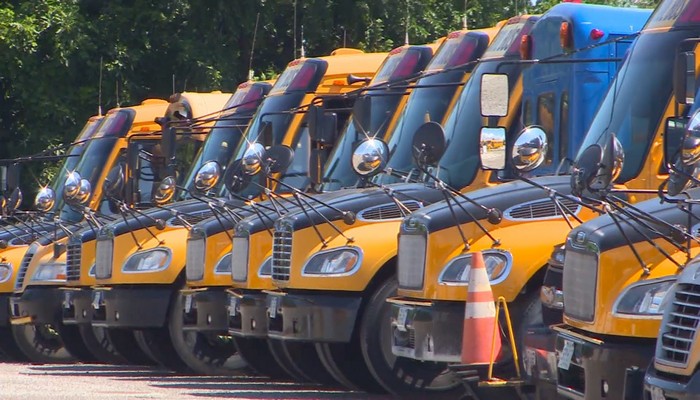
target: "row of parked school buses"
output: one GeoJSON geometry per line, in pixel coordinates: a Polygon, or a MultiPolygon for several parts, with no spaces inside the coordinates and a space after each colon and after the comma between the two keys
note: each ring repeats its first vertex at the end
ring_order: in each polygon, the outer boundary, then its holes
{"type": "Polygon", "coordinates": [[[20,211],[19,165],[44,155],[9,160],[0,234],[0,352],[10,358],[38,362],[88,362],[157,364],[182,373],[235,374],[245,367],[272,378],[318,383],[406,398],[470,396],[474,398],[687,399],[700,397],[699,354],[695,336],[700,318],[700,262],[694,259],[700,244],[700,213],[695,211],[700,155],[700,113],[696,113],[700,0],[662,0],[655,10],[563,3],[542,14],[517,16],[490,28],[454,32],[431,44],[402,46],[388,53],[367,53],[343,47],[326,56],[293,60],[274,82],[244,82],[232,93],[178,93],[167,101],[152,99],[91,118],[68,149],[56,181],[38,191],[33,211],[20,211]],[[508,304],[510,318],[499,317],[505,344],[510,326],[515,336],[487,363],[468,364],[463,347],[465,304],[474,251],[482,254],[493,294],[508,304]]]}

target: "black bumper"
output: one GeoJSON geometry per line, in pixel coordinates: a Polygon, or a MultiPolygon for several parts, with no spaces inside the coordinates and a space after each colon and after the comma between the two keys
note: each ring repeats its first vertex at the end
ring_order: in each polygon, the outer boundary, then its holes
{"type": "Polygon", "coordinates": [[[700,398],[700,371],[696,370],[690,377],[659,373],[652,365],[648,369],[644,379],[644,400],[670,399],[677,400],[694,400],[700,398]]]}
{"type": "Polygon", "coordinates": [[[587,341],[585,336],[576,333],[570,334],[559,332],[556,341],[556,348],[558,363],[557,371],[558,393],[566,398],[591,400],[637,398],[642,398],[642,389],[641,380],[637,386],[633,381],[627,382],[627,370],[635,368],[640,371],[644,371],[651,361],[655,347],[655,340],[651,339],[613,338],[607,338],[599,343],[594,337],[587,341]],[[566,342],[569,348],[573,349],[573,353],[570,359],[570,363],[564,362],[562,353],[566,342]]]}
{"type": "Polygon", "coordinates": [[[0,296],[0,327],[5,327],[10,325],[10,301],[11,293],[2,293],[0,296]]]}
{"type": "Polygon", "coordinates": [[[550,394],[546,398],[555,398],[557,383],[557,361],[555,352],[557,333],[546,326],[542,325],[528,328],[525,336],[523,339],[523,348],[519,349],[521,353],[522,365],[524,366],[523,375],[527,381],[537,387],[538,393],[546,393],[550,394]]]}
{"type": "MultiPolygon", "coordinates": [[[[392,352],[398,356],[424,361],[447,362],[461,362],[461,348],[463,328],[464,304],[459,302],[436,302],[424,305],[405,303],[392,303],[391,318],[392,334],[392,352]]],[[[411,299],[395,299],[398,301],[411,299]]]]}
{"type": "Polygon", "coordinates": [[[27,287],[20,296],[12,296],[10,300],[11,319],[17,319],[31,317],[31,324],[59,324],[62,320],[61,308],[62,306],[62,291],[57,287],[27,287]]]}
{"type": "Polygon", "coordinates": [[[242,293],[227,293],[228,297],[227,309],[228,311],[228,330],[231,335],[242,337],[266,338],[268,333],[267,294],[260,292],[246,292],[242,293]]]}
{"type": "Polygon", "coordinates": [[[183,330],[204,331],[227,332],[228,328],[228,316],[226,307],[228,299],[227,294],[223,288],[207,288],[209,289],[199,291],[185,290],[181,291],[183,298],[183,330]]]}
{"type": "Polygon", "coordinates": [[[93,326],[116,328],[157,328],[165,325],[170,302],[174,289],[169,286],[121,287],[116,286],[108,288],[94,288],[92,294],[93,315],[92,322],[93,326]]]}
{"type": "Polygon", "coordinates": [[[68,325],[77,324],[91,324],[93,314],[92,295],[92,288],[63,288],[62,293],[63,298],[62,303],[62,313],[63,323],[68,325]]]}
{"type": "Polygon", "coordinates": [[[362,298],[351,296],[307,294],[302,295],[285,293],[269,294],[267,298],[268,314],[268,336],[275,339],[321,342],[341,342],[346,343],[350,341],[355,324],[362,298]]]}

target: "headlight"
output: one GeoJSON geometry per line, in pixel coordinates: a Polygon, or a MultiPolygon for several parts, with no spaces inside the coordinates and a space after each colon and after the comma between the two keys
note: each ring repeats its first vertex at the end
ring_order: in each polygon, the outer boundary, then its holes
{"type": "Polygon", "coordinates": [[[550,265],[562,266],[563,267],[565,259],[565,245],[561,244],[563,245],[555,246],[555,247],[551,255],[549,262],[550,265]]]}
{"type": "Polygon", "coordinates": [[[230,268],[231,266],[232,279],[237,282],[243,282],[247,281],[249,256],[249,240],[248,236],[234,236],[232,242],[232,251],[233,255],[230,259],[231,263],[230,268]]]}
{"type": "MultiPolygon", "coordinates": [[[[467,285],[468,283],[471,266],[472,254],[467,254],[452,259],[442,271],[439,277],[439,283],[451,285],[467,285]]],[[[501,282],[506,276],[512,264],[512,257],[509,252],[498,250],[487,250],[482,252],[487,273],[492,284],[501,282]]]]}
{"type": "Polygon", "coordinates": [[[641,316],[648,316],[661,318],[666,295],[670,290],[676,279],[667,279],[642,282],[633,284],[627,287],[617,299],[613,307],[613,313],[641,316]]]}
{"type": "Polygon", "coordinates": [[[258,275],[261,277],[271,277],[272,271],[272,257],[268,257],[261,265],[259,269],[258,275]]]}
{"type": "Polygon", "coordinates": [[[355,272],[361,263],[361,249],[353,247],[344,247],[318,253],[308,259],[302,270],[302,275],[349,275],[355,272]]]}
{"type": "Polygon", "coordinates": [[[12,275],[13,269],[11,264],[4,263],[0,263],[0,283],[2,283],[6,282],[10,279],[12,275]]]}
{"type": "Polygon", "coordinates": [[[563,310],[564,306],[563,297],[563,291],[558,289],[553,286],[542,286],[540,292],[540,299],[543,305],[549,308],[563,310]]]}
{"type": "Polygon", "coordinates": [[[157,248],[135,253],[129,257],[122,267],[122,272],[128,273],[147,272],[155,272],[167,269],[171,261],[171,253],[169,249],[161,248],[157,248]]]}
{"type": "Polygon", "coordinates": [[[214,270],[215,274],[230,274],[231,272],[231,254],[230,252],[220,258],[216,265],[214,270]]]}
{"type": "Polygon", "coordinates": [[[37,268],[32,276],[31,281],[51,281],[58,282],[66,280],[66,263],[61,263],[54,262],[50,263],[42,264],[37,268]]]}

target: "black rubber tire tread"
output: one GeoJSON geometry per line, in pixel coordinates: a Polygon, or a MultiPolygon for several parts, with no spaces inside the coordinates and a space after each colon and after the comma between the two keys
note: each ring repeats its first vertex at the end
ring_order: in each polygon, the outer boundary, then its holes
{"type": "Polygon", "coordinates": [[[24,362],[30,361],[27,357],[19,348],[12,333],[11,329],[8,325],[8,327],[0,327],[0,349],[0,358],[7,361],[24,362]]]}
{"type": "Polygon", "coordinates": [[[129,365],[136,365],[153,366],[158,365],[157,361],[146,353],[141,347],[136,339],[133,331],[120,328],[107,328],[107,333],[110,337],[110,341],[115,350],[123,357],[124,357],[129,365]]]}
{"type": "Polygon", "coordinates": [[[147,354],[156,360],[157,363],[165,368],[178,373],[191,374],[195,372],[180,358],[175,350],[170,337],[167,326],[160,328],[155,328],[136,330],[134,335],[142,349],[148,349],[147,354]]]}
{"type": "Polygon", "coordinates": [[[70,352],[64,347],[62,342],[59,337],[48,339],[44,335],[40,334],[37,328],[43,329],[34,325],[11,325],[12,335],[19,349],[30,362],[39,363],[74,363],[76,360],[70,352]]]}
{"type": "Polygon", "coordinates": [[[360,320],[360,340],[362,353],[368,368],[377,381],[390,393],[397,397],[404,399],[454,399],[464,395],[465,389],[455,374],[447,369],[446,364],[422,362],[399,357],[394,357],[393,365],[390,365],[383,353],[391,354],[391,350],[385,346],[391,346],[390,337],[387,333],[390,309],[390,305],[386,302],[387,298],[396,295],[398,284],[394,275],[377,286],[365,308],[360,320]],[[426,386],[435,383],[443,387],[430,388],[426,386]],[[381,334],[385,332],[386,338],[381,334]]]}
{"type": "Polygon", "coordinates": [[[349,343],[316,343],[316,349],[321,361],[332,376],[345,387],[351,390],[362,391],[377,394],[385,394],[386,390],[379,384],[366,367],[364,359],[360,348],[359,341],[355,337],[358,335],[353,334],[353,340],[349,343]]]}
{"type": "Polygon", "coordinates": [[[82,337],[77,325],[61,325],[56,326],[56,330],[57,330],[65,347],[78,361],[86,363],[95,363],[100,361],[89,349],[82,337]]]}
{"type": "Polygon", "coordinates": [[[85,324],[76,325],[83,342],[87,349],[99,363],[110,364],[127,364],[127,360],[119,354],[113,345],[107,331],[107,328],[95,327],[85,324]]]}
{"type": "Polygon", "coordinates": [[[247,368],[247,364],[238,352],[232,339],[226,343],[214,343],[204,333],[183,331],[183,299],[178,290],[172,297],[168,317],[167,324],[170,341],[179,358],[193,371],[198,374],[207,375],[232,376],[241,374],[247,368]]]}
{"type": "Polygon", "coordinates": [[[233,340],[237,348],[239,353],[247,363],[249,367],[258,374],[277,379],[289,379],[290,377],[273,356],[267,343],[268,339],[254,338],[244,338],[234,336],[233,340]]]}
{"type": "Polygon", "coordinates": [[[319,358],[316,352],[314,343],[308,342],[294,342],[275,339],[269,339],[268,344],[273,356],[278,363],[295,381],[300,382],[318,383],[328,385],[338,385],[338,383],[324,367],[319,358]]]}

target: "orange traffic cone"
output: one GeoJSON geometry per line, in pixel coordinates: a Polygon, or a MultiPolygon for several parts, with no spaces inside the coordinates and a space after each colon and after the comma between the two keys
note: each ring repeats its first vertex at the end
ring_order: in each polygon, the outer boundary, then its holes
{"type": "Polygon", "coordinates": [[[494,299],[484,261],[481,252],[472,253],[471,268],[469,274],[468,288],[463,329],[461,360],[462,364],[488,364],[500,353],[501,347],[500,333],[494,336],[495,325],[497,324],[494,299]]]}

